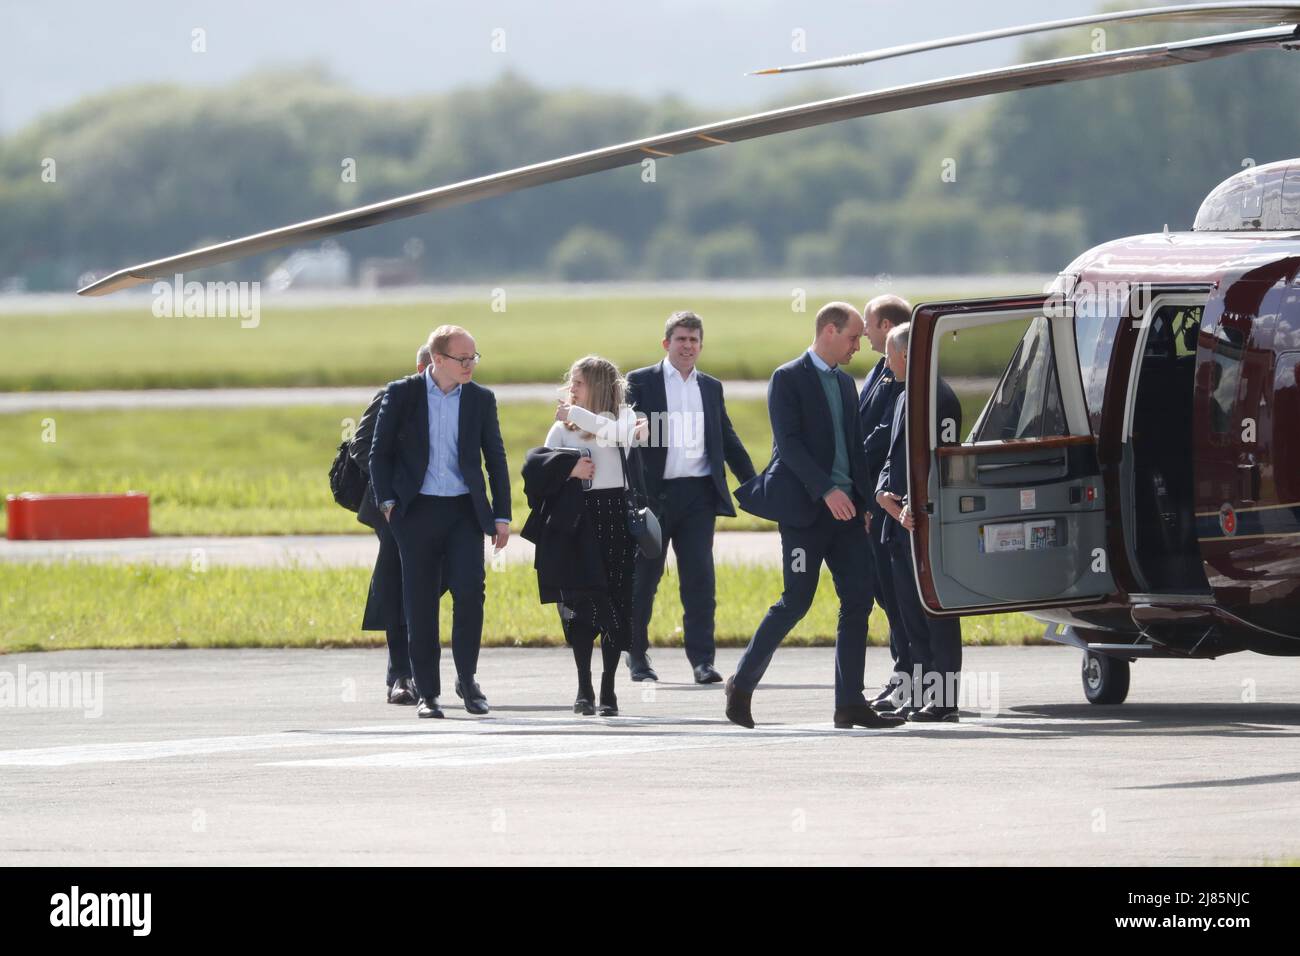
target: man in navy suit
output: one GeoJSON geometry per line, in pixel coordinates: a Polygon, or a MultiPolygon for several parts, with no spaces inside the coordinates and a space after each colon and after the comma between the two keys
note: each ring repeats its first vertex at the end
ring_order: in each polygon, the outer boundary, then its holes
{"type": "MultiPolygon", "coordinates": [[[[888,451],[890,428],[877,431],[881,423],[890,424],[896,399],[904,385],[896,379],[885,358],[886,337],[892,328],[909,322],[912,306],[899,296],[885,293],[870,300],[863,310],[865,333],[873,351],[882,356],[867,376],[859,395],[859,413],[862,423],[870,485],[874,490],[888,451]]],[[[880,530],[885,514],[872,495],[867,509],[870,515],[868,541],[876,602],[884,611],[890,627],[889,645],[895,668],[880,693],[870,703],[877,709],[896,709],[901,703],[900,690],[912,669],[908,642],[899,621],[894,594],[889,551],[880,539],[880,530]]]]}
{"type": "Polygon", "coordinates": [[[487,700],[474,678],[481,641],[485,587],[483,535],[491,537],[499,550],[509,539],[510,480],[494,394],[470,380],[480,358],[471,335],[459,326],[444,325],[433,331],[428,342],[433,362],[423,373],[389,383],[378,412],[370,454],[370,475],[376,503],[397,540],[402,566],[402,595],[407,624],[411,668],[419,697],[418,717],[443,717],[438,701],[440,695],[438,606],[445,572],[453,600],[452,650],[457,674],[456,690],[470,713],[487,714],[487,700]],[[491,504],[482,474],[485,463],[491,490],[491,504]]]}
{"type": "Polygon", "coordinates": [[[698,370],[696,363],[703,346],[702,320],[694,312],[682,311],[669,316],[662,345],[667,355],[660,363],[628,373],[627,402],[649,419],[649,441],[636,452],[642,462],[647,494],[662,528],[664,547],[658,558],[637,557],[632,620],[632,649],[627,659],[633,680],[658,680],[648,657],[648,627],[670,540],[676,553],[685,649],[697,684],[717,683],[723,679],[714,667],[715,577],[713,555],[715,516],[735,516],[724,468],[724,461],[742,483],[755,475],[754,467],[727,414],[721,381],[698,370]]]}
{"type": "MultiPolygon", "coordinates": [[[[913,722],[953,722],[958,721],[957,690],[962,654],[959,618],[929,616],[921,603],[913,570],[911,534],[915,527],[908,497],[908,444],[906,436],[906,391],[899,393],[888,427],[883,422],[879,429],[889,428],[889,444],[886,460],[877,483],[876,500],[886,513],[879,535],[891,554],[896,607],[910,650],[914,674],[904,689],[906,698],[893,714],[913,722]]],[[[953,444],[960,436],[962,417],[960,402],[943,378],[936,378],[937,416],[940,444],[953,444]]],[[[910,324],[895,327],[887,337],[886,358],[900,383],[906,378],[910,324]]]]}
{"type": "Polygon", "coordinates": [[[814,344],[802,356],[776,369],[768,387],[768,407],[773,436],[773,455],[765,470],[736,490],[736,498],[745,511],[777,522],[782,544],[783,593],[763,618],[726,685],[726,715],[733,723],[752,728],[751,698],[780,642],[807,612],[815,596],[823,560],[829,566],[840,603],[836,645],[834,726],[895,727],[902,720],[875,712],[867,703],[863,692],[868,622],[873,590],[866,536],[867,505],[872,496],[853,379],[841,368],[858,350],[865,323],[854,306],[834,301],[817,312],[814,344]]]}

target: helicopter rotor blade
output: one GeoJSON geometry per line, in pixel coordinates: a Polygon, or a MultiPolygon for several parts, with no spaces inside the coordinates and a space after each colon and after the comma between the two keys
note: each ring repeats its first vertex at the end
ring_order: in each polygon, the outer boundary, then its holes
{"type": "Polygon", "coordinates": [[[452,206],[639,163],[648,158],[670,157],[726,144],[863,117],[1011,91],[1117,75],[1218,58],[1253,50],[1295,47],[1300,38],[1291,26],[1262,29],[1022,64],[787,107],[615,145],[471,179],[305,221],[125,268],[81,288],[78,295],[99,296],[173,275],[452,206]]]}
{"type": "Polygon", "coordinates": [[[878,50],[753,71],[749,75],[774,75],[856,65],[952,47],[1096,24],[1144,21],[1167,22],[1251,22],[1275,24],[1300,22],[1300,4],[1290,2],[1234,3],[1200,3],[1117,11],[997,29],[935,40],[906,44],[878,50]]]}

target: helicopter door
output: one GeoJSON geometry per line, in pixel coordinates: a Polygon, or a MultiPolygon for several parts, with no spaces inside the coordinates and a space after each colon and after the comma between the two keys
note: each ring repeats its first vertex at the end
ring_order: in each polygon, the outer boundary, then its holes
{"type": "Polygon", "coordinates": [[[1069,305],[1041,296],[922,305],[914,312],[907,359],[907,437],[910,500],[915,521],[913,559],[920,596],[927,609],[936,614],[978,613],[1095,602],[1115,591],[1106,550],[1106,512],[1096,444],[1089,428],[1069,305]],[[974,354],[994,349],[1012,356],[990,397],[963,440],[960,423],[951,421],[951,401],[938,379],[947,366],[954,385],[974,354]]]}

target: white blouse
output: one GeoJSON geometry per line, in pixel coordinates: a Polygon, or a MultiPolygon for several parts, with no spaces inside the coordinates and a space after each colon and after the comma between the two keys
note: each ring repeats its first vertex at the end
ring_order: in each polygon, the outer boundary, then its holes
{"type": "Polygon", "coordinates": [[[559,420],[553,423],[545,441],[545,447],[588,449],[596,468],[590,491],[625,487],[618,446],[630,447],[637,418],[631,406],[625,405],[620,408],[618,420],[594,413],[578,406],[570,406],[569,421],[583,431],[570,430],[559,420]],[[588,438],[583,432],[593,434],[595,438],[588,438]]]}

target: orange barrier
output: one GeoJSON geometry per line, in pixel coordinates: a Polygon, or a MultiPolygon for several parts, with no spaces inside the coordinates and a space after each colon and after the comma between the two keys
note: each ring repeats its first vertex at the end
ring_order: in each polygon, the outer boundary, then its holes
{"type": "Polygon", "coordinates": [[[148,494],[139,492],[129,492],[125,494],[25,494],[6,496],[7,536],[10,540],[51,540],[146,537],[150,535],[148,494]]]}

